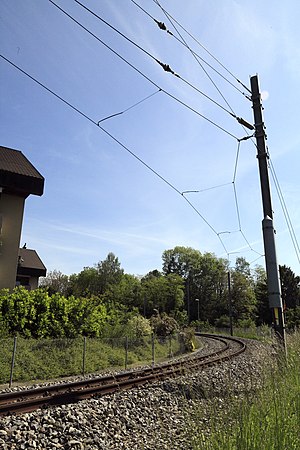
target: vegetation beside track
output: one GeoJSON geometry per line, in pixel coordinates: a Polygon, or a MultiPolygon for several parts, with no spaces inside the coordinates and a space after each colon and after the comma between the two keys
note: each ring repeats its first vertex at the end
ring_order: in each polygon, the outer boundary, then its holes
{"type": "MultiPolygon", "coordinates": [[[[153,355],[155,362],[167,359],[171,356],[179,354],[185,350],[183,339],[182,335],[176,334],[167,338],[161,337],[144,336],[138,340],[134,339],[127,339],[127,346],[128,350],[126,354],[126,338],[111,339],[89,338],[84,341],[83,337],[74,339],[31,339],[17,338],[17,348],[13,372],[13,382],[40,381],[63,377],[79,375],[83,373],[93,373],[115,369],[124,369],[125,361],[128,368],[144,364],[152,364],[153,355]],[[154,345],[154,354],[151,346],[154,345]]],[[[0,375],[0,384],[8,384],[10,377],[13,343],[13,338],[0,339],[1,350],[0,361],[1,370],[0,375]]]]}
{"type": "MultiPolygon", "coordinates": [[[[278,355],[276,368],[266,364],[262,388],[253,392],[248,392],[241,397],[237,397],[231,393],[230,386],[224,386],[224,399],[216,398],[210,400],[209,418],[207,418],[208,426],[204,432],[198,429],[194,437],[194,450],[298,450],[300,445],[300,330],[287,336],[288,350],[287,360],[282,353],[278,355]],[[220,411],[220,402],[223,406],[220,411]]],[[[200,412],[198,412],[200,421],[200,412]]]]}

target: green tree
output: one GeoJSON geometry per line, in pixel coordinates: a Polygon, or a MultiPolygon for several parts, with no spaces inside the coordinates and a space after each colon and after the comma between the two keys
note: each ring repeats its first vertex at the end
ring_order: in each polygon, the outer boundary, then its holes
{"type": "Polygon", "coordinates": [[[69,305],[68,308],[68,337],[75,337],[79,334],[87,336],[93,336],[97,337],[101,335],[102,330],[108,318],[107,310],[105,306],[98,297],[84,298],[79,298],[69,297],[68,300],[69,305]]]}
{"type": "Polygon", "coordinates": [[[50,296],[49,309],[48,336],[53,338],[64,337],[73,337],[72,328],[72,324],[69,323],[69,313],[70,305],[73,299],[71,296],[68,300],[63,296],[57,293],[50,296]]]}
{"type": "Polygon", "coordinates": [[[68,295],[70,287],[69,286],[69,277],[61,272],[61,271],[55,269],[53,270],[48,272],[47,276],[42,278],[40,278],[39,285],[41,287],[47,288],[50,295],[57,292],[63,295],[68,295]]]}
{"type": "Polygon", "coordinates": [[[114,254],[110,252],[105,260],[99,262],[96,266],[98,274],[99,280],[99,294],[104,293],[107,288],[112,285],[118,284],[121,280],[124,273],[124,271],[121,267],[120,263],[118,259],[114,254]]]}
{"type": "Polygon", "coordinates": [[[285,309],[294,308],[300,305],[300,277],[296,276],[294,272],[290,268],[284,265],[279,267],[281,283],[282,298],[283,304],[285,309]]]}
{"type": "Polygon", "coordinates": [[[236,271],[243,274],[244,275],[249,279],[251,279],[250,263],[243,257],[237,257],[236,260],[235,267],[235,271],[236,271]]]}
{"type": "Polygon", "coordinates": [[[124,274],[118,283],[110,284],[102,296],[104,303],[109,305],[113,307],[120,305],[124,305],[128,309],[138,308],[142,313],[143,309],[143,303],[142,296],[141,283],[139,279],[133,275],[128,274],[124,274]]]}
{"type": "Polygon", "coordinates": [[[39,338],[48,336],[49,319],[49,315],[50,297],[48,293],[45,289],[37,289],[30,292],[30,298],[33,303],[35,312],[35,316],[34,321],[31,322],[29,327],[31,336],[35,338],[39,338]]]}
{"type": "Polygon", "coordinates": [[[231,289],[232,307],[233,317],[235,321],[245,321],[254,320],[256,317],[256,299],[254,289],[252,284],[249,280],[248,276],[241,272],[233,270],[231,274],[231,289]]]}
{"type": "Polygon", "coordinates": [[[31,335],[31,329],[35,320],[35,312],[34,303],[32,302],[30,292],[23,287],[19,287],[14,289],[11,293],[5,289],[1,290],[0,294],[1,298],[1,313],[9,331],[12,334],[19,334],[30,337],[31,335]]]}
{"type": "Polygon", "coordinates": [[[77,297],[86,296],[97,295],[99,291],[99,284],[98,273],[96,268],[89,267],[85,267],[80,273],[71,275],[69,280],[71,288],[72,294],[77,297]]]}
{"type": "Polygon", "coordinates": [[[191,270],[195,270],[199,266],[201,257],[201,252],[190,247],[177,246],[173,248],[175,249],[165,250],[162,255],[163,267],[163,273],[166,275],[173,273],[177,274],[181,277],[185,279],[189,277],[191,270]]]}
{"type": "Polygon", "coordinates": [[[70,278],[70,285],[72,292],[75,296],[83,296],[100,295],[104,294],[109,287],[118,284],[122,279],[124,272],[117,257],[113,253],[109,253],[104,261],[100,261],[93,267],[86,267],[77,275],[72,275],[70,278]]]}
{"type": "Polygon", "coordinates": [[[194,297],[193,292],[193,284],[194,274],[200,266],[201,252],[190,247],[177,246],[173,249],[165,250],[162,255],[163,265],[163,273],[166,275],[172,274],[176,274],[183,278],[185,282],[185,292],[184,301],[187,312],[188,318],[188,323],[191,319],[192,301],[194,297]]]}
{"type": "Polygon", "coordinates": [[[145,337],[150,335],[152,331],[150,320],[145,318],[138,314],[133,316],[128,320],[128,321],[125,327],[124,334],[130,338],[133,339],[137,340],[141,342],[143,341],[145,337]]]}
{"type": "Polygon", "coordinates": [[[161,314],[161,316],[158,312],[158,314],[153,315],[150,320],[151,325],[153,330],[155,334],[161,337],[164,337],[169,336],[173,334],[179,330],[179,326],[177,322],[173,317],[169,316],[165,313],[161,314]]]}
{"type": "Polygon", "coordinates": [[[214,254],[210,253],[201,254],[201,252],[189,247],[182,247],[178,246],[173,249],[164,251],[162,258],[163,260],[163,271],[165,274],[172,273],[176,273],[185,280],[185,304],[189,320],[196,320],[198,317],[198,305],[195,299],[199,299],[200,319],[206,321],[214,322],[217,318],[228,311],[227,300],[227,272],[228,268],[227,261],[221,258],[217,258],[214,254]]]}
{"type": "Polygon", "coordinates": [[[192,316],[194,320],[197,318],[198,312],[198,306],[194,299],[199,298],[200,320],[212,323],[219,317],[228,312],[227,270],[228,264],[226,260],[221,258],[217,258],[213,253],[204,253],[201,257],[200,264],[197,270],[193,274],[193,289],[192,293],[193,297],[192,311],[192,316]]]}
{"type": "Polygon", "coordinates": [[[291,308],[286,311],[285,317],[286,321],[286,325],[288,329],[293,330],[297,328],[300,329],[300,306],[295,307],[297,308],[291,308]]]}
{"type": "Polygon", "coordinates": [[[272,322],[272,314],[271,310],[269,306],[268,291],[267,284],[266,271],[260,266],[255,267],[254,284],[254,290],[256,299],[257,307],[257,325],[268,324],[270,325],[272,322]]]}
{"type": "Polygon", "coordinates": [[[183,304],[184,292],[184,283],[181,277],[176,274],[171,273],[165,276],[154,276],[150,277],[148,276],[144,279],[142,279],[142,294],[143,298],[146,303],[147,316],[151,316],[155,309],[161,313],[164,312],[170,313],[172,311],[177,311],[182,310],[184,303],[183,304]]]}

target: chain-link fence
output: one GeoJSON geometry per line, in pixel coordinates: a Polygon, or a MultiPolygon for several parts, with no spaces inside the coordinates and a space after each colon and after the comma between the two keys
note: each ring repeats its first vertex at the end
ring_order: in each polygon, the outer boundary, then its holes
{"type": "Polygon", "coordinates": [[[165,337],[153,335],[129,337],[125,336],[114,338],[92,338],[82,337],[74,339],[27,339],[19,337],[0,339],[1,350],[0,355],[0,384],[9,385],[31,381],[37,381],[48,380],[76,375],[102,372],[114,369],[127,369],[141,365],[150,365],[170,358],[184,352],[184,347],[180,333],[165,337]]]}

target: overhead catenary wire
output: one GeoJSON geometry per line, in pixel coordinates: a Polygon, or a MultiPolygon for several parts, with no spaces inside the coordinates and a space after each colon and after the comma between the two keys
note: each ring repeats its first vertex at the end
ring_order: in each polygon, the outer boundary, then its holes
{"type": "MultiPolygon", "coordinates": [[[[252,251],[262,256],[261,253],[260,253],[253,249],[253,248],[246,237],[244,232],[242,228],[241,218],[239,205],[236,186],[236,181],[238,165],[239,158],[240,152],[240,145],[241,141],[239,141],[237,147],[236,157],[235,159],[233,177],[232,183],[234,194],[237,218],[238,221],[239,231],[247,245],[252,251]]],[[[252,136],[247,136],[249,137],[242,139],[245,140],[252,138],[250,137],[252,136]]]]}
{"type": "MultiPolygon", "coordinates": [[[[168,29],[164,23],[158,20],[153,16],[134,0],[129,0],[148,16],[157,24],[159,28],[167,33],[175,39],[182,45],[186,47],[190,52],[200,60],[208,67],[216,73],[220,77],[246,98],[249,99],[249,96],[242,91],[219,71],[201,56],[194,50],[190,48],[187,44],[185,40],[182,36],[177,29],[177,33],[181,36],[181,40],[173,33],[168,29]]],[[[156,4],[160,7],[163,12],[168,18],[171,22],[171,20],[175,21],[175,19],[157,2],[156,4]]],[[[175,28],[174,24],[171,25],[175,28]]]]}
{"type": "MultiPolygon", "coordinates": [[[[235,116],[236,116],[234,111],[224,95],[221,91],[208,72],[203,65],[200,58],[195,53],[190,47],[176,26],[174,22],[165,9],[157,2],[158,5],[172,25],[178,35],[179,35],[180,39],[177,38],[173,33],[169,32],[170,36],[171,35],[183,45],[185,46],[194,58],[203,71],[215,88],[225,103],[233,114],[235,116]]],[[[168,31],[170,30],[165,30],[168,31]]]]}
{"type": "MultiPolygon", "coordinates": [[[[262,254],[254,249],[247,238],[242,228],[240,211],[237,194],[236,183],[237,172],[239,155],[240,153],[240,147],[241,139],[238,142],[233,174],[233,180],[230,182],[217,185],[205,189],[197,190],[193,190],[183,191],[182,195],[193,193],[199,193],[226,186],[231,185],[233,188],[234,200],[235,206],[238,225],[238,229],[234,230],[230,230],[218,232],[218,237],[220,240],[220,235],[225,234],[230,234],[239,233],[242,237],[250,251],[252,251],[258,255],[263,256],[262,254]]],[[[242,251],[238,251],[230,252],[227,251],[223,241],[221,238],[222,245],[225,250],[229,261],[229,255],[238,253],[242,253],[242,251]]],[[[249,136],[247,139],[251,137],[249,136]]]]}
{"type": "MultiPolygon", "coordinates": [[[[216,73],[222,78],[236,90],[242,94],[244,96],[249,99],[249,97],[229,80],[225,76],[209,63],[202,57],[187,45],[184,39],[181,40],[176,36],[169,30],[167,28],[163,22],[159,21],[153,16],[134,0],[129,0],[147,15],[158,25],[160,29],[166,32],[171,36],[177,40],[180,44],[185,46],[187,48],[200,60],[207,66],[216,73]]],[[[159,4],[158,6],[161,8],[164,13],[168,16],[168,17],[170,21],[170,17],[173,20],[171,15],[159,4]]]]}
{"type": "Polygon", "coordinates": [[[73,17],[59,6],[51,0],[49,0],[52,4],[78,25],[109,50],[138,73],[149,82],[166,95],[181,105],[200,117],[205,120],[218,129],[223,132],[237,141],[239,140],[239,138],[208,117],[202,114],[177,97],[166,90],[162,88],[155,82],[146,75],[139,69],[136,67],[120,54],[92,32],[73,17]]]}
{"type": "MultiPolygon", "coordinates": [[[[171,73],[177,77],[218,106],[233,117],[237,119],[238,122],[247,128],[252,130],[255,128],[242,118],[236,116],[229,104],[216,85],[209,75],[205,70],[200,62],[198,61],[201,66],[224,100],[231,111],[229,111],[209,96],[190,83],[178,74],[173,71],[169,65],[163,63],[156,58],[135,42],[126,36],[110,24],[80,2],[77,0],[73,0],[84,8],[126,39],[157,62],[166,71],[171,73]]],[[[196,59],[195,52],[189,47],[184,39],[172,22],[171,18],[191,37],[225,70],[240,84],[249,92],[252,93],[247,87],[210,52],[175,19],[159,4],[158,0],[153,0],[155,4],[157,4],[169,19],[176,30],[181,37],[183,41],[182,43],[188,48],[196,59]]],[[[235,183],[233,180],[233,186],[239,226],[241,232],[248,246],[254,251],[241,229],[241,223],[236,190],[235,183]]],[[[130,0],[145,12],[159,25],[161,29],[165,29],[164,24],[160,24],[154,17],[149,14],[133,0],[130,0]]],[[[241,139],[238,139],[238,142],[251,138],[253,136],[247,136],[241,139]]],[[[49,1],[60,9],[53,1],[49,0],[49,1]]],[[[168,33],[172,35],[176,38],[177,37],[170,32],[168,33]]],[[[239,91],[248,98],[244,93],[239,91]]]]}
{"type": "Polygon", "coordinates": [[[226,182],[228,183],[224,183],[212,186],[207,188],[196,190],[190,190],[184,191],[183,190],[182,195],[189,193],[199,193],[215,189],[222,187],[227,186],[232,184],[232,182],[226,182]]]}
{"type": "MultiPolygon", "coordinates": [[[[84,5],[78,0],[74,0],[75,2],[99,20],[117,33],[133,45],[143,52],[149,57],[161,66],[166,72],[170,73],[179,79],[208,100],[228,114],[235,119],[240,123],[242,119],[244,124],[248,123],[226,108],[194,85],[179,74],[174,71],[169,65],[160,61],[153,55],[138,44],[105,20],[89,8],[84,5]]],[[[73,17],[56,4],[53,0],[49,0],[50,4],[51,3],[71,18],[73,17]]],[[[78,21],[75,22],[79,23],[78,21]]],[[[251,126],[250,124],[247,125],[251,126]]]]}
{"type": "Polygon", "coordinates": [[[229,255],[242,253],[241,249],[238,251],[228,252],[225,245],[223,240],[220,237],[220,235],[225,234],[230,234],[239,233],[242,237],[250,251],[251,251],[259,255],[259,258],[264,256],[263,254],[255,250],[247,238],[242,228],[241,217],[238,199],[236,185],[237,171],[238,167],[238,163],[240,152],[240,147],[241,141],[247,140],[252,138],[252,136],[248,136],[244,138],[239,140],[238,139],[236,155],[234,165],[233,178],[231,182],[221,184],[217,185],[207,188],[199,190],[188,190],[181,193],[183,195],[193,193],[200,193],[221,187],[224,187],[230,185],[233,187],[234,200],[238,225],[238,229],[234,230],[230,230],[218,232],[218,238],[221,240],[223,248],[224,248],[228,258],[229,263],[229,255]]]}
{"type": "MultiPolygon", "coordinates": [[[[300,265],[300,249],[296,235],[293,227],[283,194],[280,185],[278,178],[276,174],[275,169],[270,156],[268,147],[266,147],[267,156],[268,160],[268,167],[270,171],[274,184],[278,197],[285,221],[287,225],[291,240],[295,251],[296,257],[300,265]]],[[[258,153],[257,143],[253,139],[251,135],[247,137],[252,139],[251,141],[258,153]]]]}
{"type": "Polygon", "coordinates": [[[117,138],[100,125],[99,123],[84,113],[78,108],[73,105],[51,89],[24,70],[4,56],[5,55],[0,54],[0,57],[12,66],[37,84],[59,100],[66,105],[96,126],[112,139],[115,142],[144,166],[184,199],[188,204],[204,222],[219,239],[225,251],[228,252],[219,234],[216,230],[200,212],[182,193],[175,185],[170,182],[125,145],[117,138]]]}
{"type": "Polygon", "coordinates": [[[234,194],[235,203],[237,216],[238,224],[240,232],[241,230],[241,224],[239,208],[237,196],[236,185],[235,180],[236,182],[237,169],[239,156],[240,150],[240,142],[239,140],[237,147],[237,151],[235,160],[233,178],[232,183],[234,194]]]}
{"type": "MultiPolygon", "coordinates": [[[[145,166],[149,169],[163,181],[166,183],[179,194],[183,196],[181,192],[171,183],[163,177],[151,167],[148,165],[120,141],[109,133],[103,128],[98,124],[110,117],[113,117],[122,113],[130,109],[145,100],[144,99],[121,112],[114,115],[108,116],[100,121],[96,122],[80,110],[75,107],[66,101],[64,102],[76,111],[96,125],[113,139],[127,151],[145,166]]],[[[219,232],[211,225],[194,205],[186,198],[185,199],[186,201],[218,237],[226,253],[228,252],[220,235],[224,232],[219,232]]],[[[157,84],[156,86],[158,90],[154,93],[150,95],[152,96],[159,92],[165,92],[157,84]]],[[[247,138],[239,139],[235,136],[231,135],[239,142],[247,138]]],[[[49,92],[53,93],[50,89],[41,84],[41,86],[48,90],[49,92]]],[[[64,101],[63,98],[54,93],[59,99],[64,101]]],[[[31,79],[37,82],[35,79],[28,74],[31,79]]],[[[155,85],[151,79],[150,82],[155,85]]],[[[5,59],[9,62],[6,57],[5,59]]],[[[183,104],[180,100],[179,102],[183,104]]],[[[187,108],[191,109],[190,107],[187,108]]],[[[169,93],[166,94],[169,95],[169,93]]]]}
{"type": "MultiPolygon", "coordinates": [[[[114,27],[94,12],[81,3],[79,0],[73,0],[101,21],[103,22],[130,42],[138,47],[140,50],[145,51],[148,56],[149,56],[161,65],[165,71],[169,72],[179,78],[191,87],[206,97],[237,120],[240,124],[252,130],[255,128],[243,119],[239,117],[235,116],[235,114],[228,110],[218,103],[194,86],[190,84],[187,80],[185,80],[177,74],[171,69],[169,65],[160,62],[152,55],[137,44],[114,27]]],[[[234,193],[237,215],[239,226],[239,231],[241,231],[241,223],[236,190],[234,182],[233,183],[234,193]]],[[[247,136],[241,139],[237,139],[239,145],[242,140],[248,139],[252,136],[247,136]]],[[[59,7],[57,7],[69,17],[73,20],[75,19],[67,13],[59,7]]],[[[245,238],[244,232],[242,235],[250,249],[253,250],[249,243],[245,238]]],[[[227,252],[226,248],[223,241],[221,240],[223,248],[227,252]]],[[[52,0],[48,0],[55,6],[57,6],[52,0]]],[[[82,26],[76,19],[75,22],[82,26]]],[[[213,229],[214,233],[217,231],[213,229]]],[[[218,232],[217,234],[220,239],[218,232]]],[[[186,200],[188,198],[184,197],[186,200]]]]}
{"type": "Polygon", "coordinates": [[[102,119],[98,121],[98,124],[103,122],[104,121],[117,116],[121,115],[125,113],[149,99],[158,93],[161,92],[161,89],[158,89],[158,90],[151,94],[147,96],[141,100],[135,103],[129,107],[119,112],[115,113],[103,118],[102,119]]]}
{"type": "MultiPolygon", "coordinates": [[[[244,89],[246,89],[251,95],[251,90],[245,85],[218,59],[197,39],[184,27],[170,14],[169,15],[181,29],[183,29],[197,44],[225,70],[230,76],[236,80],[236,82],[242,85],[244,89]]],[[[158,6],[160,6],[158,1],[157,0],[153,0],[154,3],[158,6]]]]}
{"type": "Polygon", "coordinates": [[[271,160],[270,155],[269,157],[269,166],[272,178],[274,182],[275,189],[276,189],[279,200],[283,213],[288,229],[290,236],[296,255],[297,259],[300,265],[300,249],[299,245],[294,229],[286,204],[275,170],[274,166],[271,160]]]}

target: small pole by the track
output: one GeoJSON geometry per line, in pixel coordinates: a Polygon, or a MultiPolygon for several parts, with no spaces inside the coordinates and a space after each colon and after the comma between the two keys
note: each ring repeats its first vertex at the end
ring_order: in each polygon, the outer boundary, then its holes
{"type": "Polygon", "coordinates": [[[152,349],[152,365],[156,364],[155,363],[155,345],[154,334],[153,332],[151,337],[152,349]]]}
{"type": "Polygon", "coordinates": [[[13,379],[13,372],[15,361],[16,350],[17,340],[17,336],[14,336],[13,350],[11,364],[10,376],[9,387],[13,386],[12,385],[13,379]]]}
{"type": "Polygon", "coordinates": [[[83,351],[82,368],[82,373],[83,377],[85,375],[85,371],[86,357],[86,336],[84,336],[83,347],[83,351]]]}
{"type": "Polygon", "coordinates": [[[232,304],[231,287],[231,280],[230,271],[228,271],[228,294],[229,312],[230,332],[230,335],[233,336],[233,325],[232,308],[232,304]]]}
{"type": "Polygon", "coordinates": [[[128,363],[128,338],[126,335],[125,340],[125,370],[127,369],[128,363]]]}

